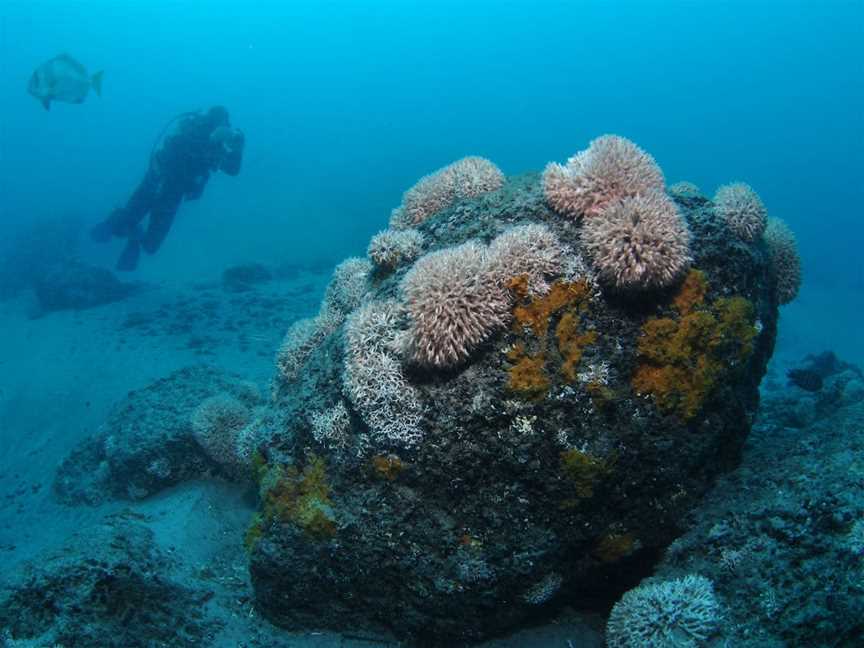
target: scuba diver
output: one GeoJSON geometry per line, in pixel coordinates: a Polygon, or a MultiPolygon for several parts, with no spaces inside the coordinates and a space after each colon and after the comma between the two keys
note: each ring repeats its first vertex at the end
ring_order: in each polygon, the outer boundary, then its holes
{"type": "Polygon", "coordinates": [[[245,139],[241,130],[231,128],[227,109],[221,106],[214,106],[205,113],[185,113],[173,119],[166,128],[179,119],[177,131],[166,138],[161,147],[153,151],[145,176],[125,206],[114,210],[108,218],[91,229],[92,240],[107,243],[112,237],[127,238],[127,244],[117,263],[117,270],[132,271],[137,267],[141,248],[150,255],[156,252],[169,232],[177,210],[183,200],[195,200],[200,198],[212,172],[220,170],[231,176],[239,175],[245,139]],[[141,221],[149,214],[146,230],[141,225],[141,221]]]}

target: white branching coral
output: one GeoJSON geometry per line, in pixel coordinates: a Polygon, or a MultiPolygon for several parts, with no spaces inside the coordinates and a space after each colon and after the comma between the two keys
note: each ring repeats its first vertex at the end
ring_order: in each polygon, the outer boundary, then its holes
{"type": "Polygon", "coordinates": [[[281,378],[292,383],[299,376],[299,372],[307,358],[320,342],[317,318],[305,318],[295,322],[289,327],[277,352],[276,359],[277,370],[281,378]]]}
{"type": "Polygon", "coordinates": [[[558,592],[563,582],[562,576],[556,572],[551,572],[533,585],[521,595],[523,600],[530,605],[538,606],[546,603],[554,597],[558,592]]]}
{"type": "Polygon", "coordinates": [[[553,209],[560,214],[574,218],[596,216],[606,209],[611,203],[646,192],[663,191],[664,177],[659,167],[651,156],[631,141],[617,135],[605,135],[592,140],[588,149],[580,152],[569,159],[565,165],[549,163],[543,173],[543,187],[546,200],[553,209]]]}
{"type": "Polygon", "coordinates": [[[641,585],[625,593],[612,609],[607,625],[607,647],[612,648],[695,648],[705,645],[716,629],[720,618],[720,606],[714,594],[712,581],[702,576],[689,574],[683,578],[659,583],[641,585]]]}
{"type": "Polygon", "coordinates": [[[276,363],[279,379],[288,384],[297,380],[303,367],[310,356],[326,337],[338,329],[344,320],[344,314],[334,309],[323,309],[316,317],[299,320],[291,325],[285,335],[276,356],[276,363]]]}
{"type": "Polygon", "coordinates": [[[376,267],[391,270],[412,262],[421,255],[424,242],[423,236],[417,229],[402,229],[404,230],[388,229],[380,232],[371,239],[367,252],[370,259],[376,267]]]}
{"type": "Polygon", "coordinates": [[[757,193],[748,185],[744,183],[738,182],[718,187],[714,200],[716,212],[735,235],[743,241],[752,242],[759,238],[765,230],[767,223],[767,210],[757,193]]]}
{"type": "Polygon", "coordinates": [[[691,262],[689,247],[689,232],[675,205],[664,195],[658,192],[651,192],[623,199],[612,204],[600,214],[584,221],[582,232],[583,241],[590,254],[601,281],[618,289],[639,289],[665,287],[682,275],[691,262]]]}
{"type": "Polygon", "coordinates": [[[347,316],[360,305],[368,289],[368,281],[372,266],[368,260],[356,257],[347,259],[338,265],[328,286],[318,315],[313,318],[302,319],[292,324],[285,336],[277,353],[276,362],[279,381],[290,383],[297,380],[303,367],[310,356],[323,340],[341,326],[347,316]]]}
{"type": "Polygon", "coordinates": [[[368,427],[372,441],[379,447],[397,446],[409,447],[418,443],[422,437],[421,425],[423,409],[417,390],[407,381],[397,354],[400,346],[400,325],[403,315],[401,306],[394,300],[372,302],[362,307],[349,318],[345,328],[345,354],[343,376],[343,391],[368,427]]]}
{"type": "Polygon", "coordinates": [[[359,306],[368,289],[368,279],[372,268],[368,259],[357,257],[351,257],[341,262],[334,270],[333,275],[325,293],[323,308],[334,310],[346,316],[359,306]]]}
{"type": "Polygon", "coordinates": [[[406,213],[403,207],[401,206],[392,209],[388,223],[390,229],[397,230],[413,228],[414,224],[411,220],[410,215],[406,213]]]}
{"type": "Polygon", "coordinates": [[[341,399],[336,405],[329,409],[314,413],[310,421],[313,438],[320,444],[330,449],[337,450],[343,450],[349,445],[350,439],[351,423],[348,411],[341,399]]]}

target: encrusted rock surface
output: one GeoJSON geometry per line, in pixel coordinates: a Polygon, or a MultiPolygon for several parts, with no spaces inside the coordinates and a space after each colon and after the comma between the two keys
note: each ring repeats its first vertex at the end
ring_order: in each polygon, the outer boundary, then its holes
{"type": "Polygon", "coordinates": [[[42,556],[39,561],[28,566],[15,581],[4,583],[5,590],[0,596],[0,626],[12,645],[27,645],[98,646],[102,648],[148,648],[154,646],[170,646],[180,648],[210,645],[210,640],[220,626],[206,615],[206,604],[213,592],[172,578],[175,561],[155,546],[153,533],[143,525],[122,516],[114,516],[102,524],[83,530],[74,536],[59,550],[42,556]]]}
{"type": "Polygon", "coordinates": [[[695,572],[711,579],[723,609],[723,621],[718,629],[717,645],[780,648],[786,646],[860,646],[864,633],[864,503],[860,498],[864,482],[864,464],[860,459],[864,444],[864,398],[851,377],[860,377],[860,370],[842,363],[817,398],[802,400],[793,418],[782,405],[800,399],[801,390],[793,385],[769,395],[745,447],[742,466],[721,478],[699,507],[686,518],[687,531],[670,546],[656,572],[658,579],[667,579],[695,572]],[[832,399],[832,405],[825,408],[823,399],[832,399]],[[837,400],[838,389],[846,398],[837,400]]]}
{"type": "MultiPolygon", "coordinates": [[[[778,318],[774,284],[763,242],[746,243],[732,237],[707,200],[699,196],[673,197],[691,231],[692,271],[669,289],[625,295],[598,286],[582,254],[578,222],[553,213],[544,202],[536,173],[510,179],[501,190],[456,204],[420,224],[428,252],[475,240],[487,243],[513,225],[544,223],[568,248],[566,270],[546,297],[528,295],[516,276],[512,283],[516,298],[512,326],[492,336],[459,367],[440,371],[405,364],[404,374],[422,404],[421,439],[415,444],[384,443],[374,437],[344,392],[345,325],[325,336],[291,379],[278,379],[274,393],[279,425],[256,459],[262,507],[247,536],[257,606],[271,621],[288,628],[379,629],[421,643],[451,645],[504,632],[567,597],[616,597],[633,582],[620,583],[620,574],[641,568],[678,535],[683,520],[723,471],[735,468],[758,406],[758,386],[773,348],[778,318]],[[335,408],[346,408],[339,430],[323,436],[312,423],[335,408]]],[[[399,282],[408,267],[371,278],[364,301],[400,299],[399,282]]]]}
{"type": "Polygon", "coordinates": [[[135,500],[143,498],[185,481],[209,474],[224,475],[224,467],[207,456],[193,436],[192,413],[206,399],[222,393],[231,395],[251,406],[260,398],[253,385],[208,365],[196,365],[176,371],[146,387],[129,393],[126,399],[117,405],[97,433],[82,442],[59,467],[53,488],[60,501],[71,505],[87,504],[94,505],[111,498],[135,500]]]}
{"type": "Polygon", "coordinates": [[[259,263],[250,263],[230,267],[225,270],[222,275],[222,284],[224,289],[230,292],[241,292],[252,290],[256,285],[268,282],[273,279],[273,273],[267,266],[259,263]]]}
{"type": "Polygon", "coordinates": [[[52,267],[38,276],[34,283],[34,288],[42,313],[68,309],[86,309],[123,299],[140,289],[140,284],[120,281],[113,272],[105,269],[76,262],[66,262],[52,267]]]}

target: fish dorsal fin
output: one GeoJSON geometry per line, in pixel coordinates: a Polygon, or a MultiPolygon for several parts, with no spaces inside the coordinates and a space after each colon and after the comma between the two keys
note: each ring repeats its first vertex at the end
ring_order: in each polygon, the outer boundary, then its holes
{"type": "Polygon", "coordinates": [[[61,53],[54,59],[68,64],[78,72],[86,76],[86,69],[81,63],[76,60],[70,55],[66,53],[61,53]]]}

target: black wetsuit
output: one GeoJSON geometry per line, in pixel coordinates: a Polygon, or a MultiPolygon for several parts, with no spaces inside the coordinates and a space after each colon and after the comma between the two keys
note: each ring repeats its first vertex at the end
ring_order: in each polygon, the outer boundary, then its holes
{"type": "Polygon", "coordinates": [[[128,243],[118,263],[118,270],[133,270],[137,265],[139,251],[142,247],[149,254],[156,252],[169,232],[179,205],[184,200],[195,200],[201,196],[212,172],[220,170],[235,177],[240,171],[244,144],[242,133],[233,130],[231,146],[227,147],[222,140],[211,137],[218,128],[229,128],[227,113],[214,119],[211,113],[196,114],[183,118],[175,134],[168,137],[160,148],[153,154],[146,174],[124,208],[115,210],[108,219],[92,230],[95,240],[107,240],[113,237],[128,238],[128,243]],[[149,214],[146,230],[142,230],[140,223],[149,214]]]}

